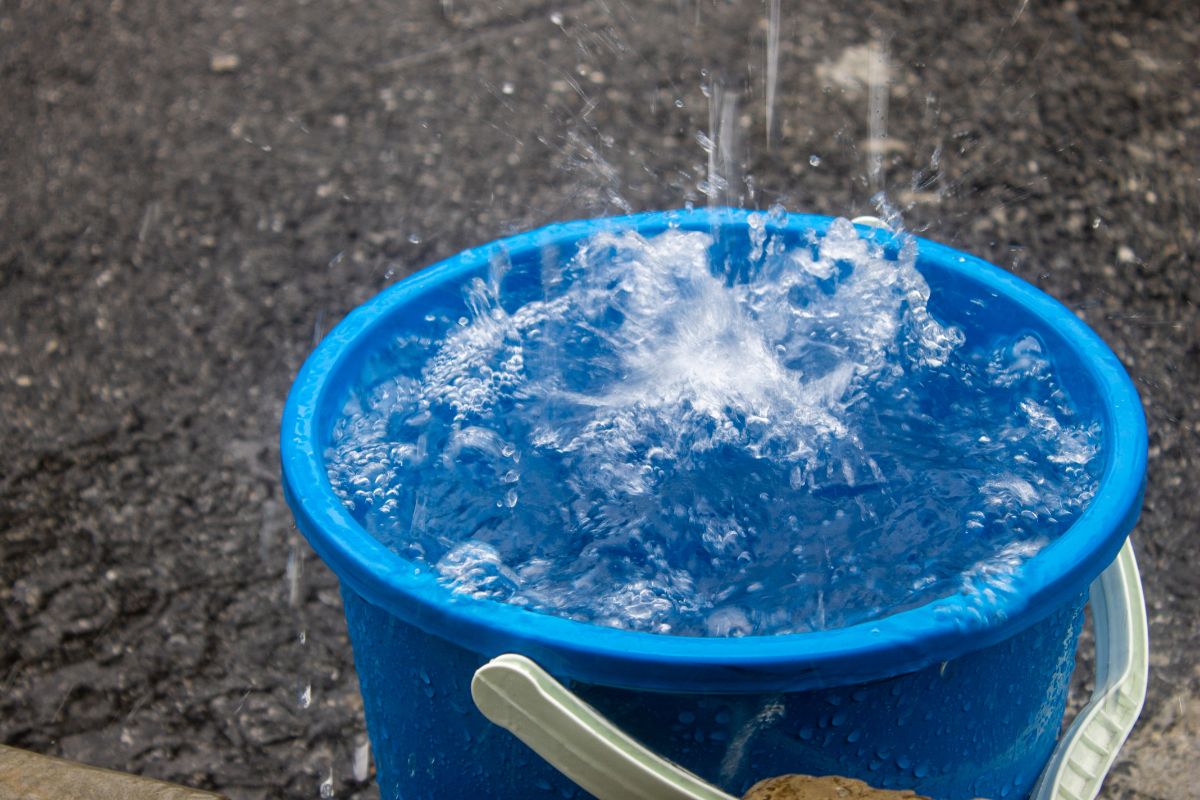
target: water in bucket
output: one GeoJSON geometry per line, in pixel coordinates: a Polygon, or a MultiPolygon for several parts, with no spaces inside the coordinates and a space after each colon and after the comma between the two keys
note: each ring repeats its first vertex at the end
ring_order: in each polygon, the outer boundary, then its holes
{"type": "Polygon", "coordinates": [[[768,215],[751,215],[750,251],[731,258],[704,232],[670,230],[647,238],[632,232],[598,233],[564,265],[549,252],[539,280],[512,282],[502,261],[467,287],[468,316],[434,308],[369,368],[377,378],[350,395],[327,454],[329,477],[340,499],[374,536],[455,591],[602,625],[661,633],[708,636],[790,633],[852,625],[961,592],[964,613],[984,614],[1010,572],[1069,526],[1095,491],[1099,422],[1074,408],[1038,335],[1018,329],[971,341],[929,307],[929,288],[915,267],[916,245],[899,238],[890,247],[864,240],[845,219],[801,246],[785,247],[767,234],[768,215]]]}

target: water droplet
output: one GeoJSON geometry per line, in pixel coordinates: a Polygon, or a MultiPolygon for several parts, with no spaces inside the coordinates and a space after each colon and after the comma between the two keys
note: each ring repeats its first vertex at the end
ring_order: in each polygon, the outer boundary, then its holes
{"type": "Polygon", "coordinates": [[[805,741],[809,741],[814,737],[814,732],[812,728],[807,726],[801,728],[798,733],[800,739],[805,741]]]}
{"type": "Polygon", "coordinates": [[[300,694],[298,700],[300,708],[305,709],[311,705],[312,699],[312,687],[310,682],[300,694]]]}
{"type": "Polygon", "coordinates": [[[556,25],[561,27],[563,25],[564,19],[563,15],[559,12],[552,12],[549,17],[552,23],[556,25]]]}
{"type": "Polygon", "coordinates": [[[837,712],[832,718],[831,722],[834,727],[839,727],[844,724],[847,718],[846,713],[842,712],[837,712]]]}
{"type": "Polygon", "coordinates": [[[410,233],[407,238],[407,241],[412,244],[419,244],[422,240],[419,234],[415,233],[410,233]]]}
{"type": "Polygon", "coordinates": [[[685,104],[683,99],[677,98],[674,102],[675,108],[683,108],[685,104]]]}
{"type": "Polygon", "coordinates": [[[509,81],[505,81],[501,86],[501,90],[504,95],[511,95],[515,92],[515,87],[513,83],[509,81]]]}
{"type": "Polygon", "coordinates": [[[814,167],[818,167],[822,161],[821,157],[815,154],[811,154],[809,158],[809,162],[810,166],[814,167]]]}
{"type": "Polygon", "coordinates": [[[679,722],[686,725],[689,725],[695,722],[696,717],[694,713],[686,711],[679,713],[678,718],[679,722]]]}
{"type": "Polygon", "coordinates": [[[366,781],[369,775],[369,767],[370,745],[369,740],[363,739],[356,747],[354,751],[352,773],[355,781],[361,783],[366,781]]]}
{"type": "Polygon", "coordinates": [[[1092,222],[1092,229],[1096,229],[1100,227],[1102,223],[1102,219],[1099,217],[1095,217],[1092,222]]]}
{"type": "Polygon", "coordinates": [[[319,789],[320,797],[326,799],[335,797],[333,786],[333,772],[331,767],[327,776],[321,783],[319,789]]]}
{"type": "Polygon", "coordinates": [[[901,755],[896,758],[896,763],[899,768],[903,770],[908,770],[911,766],[911,761],[908,757],[901,755]]]}
{"type": "Polygon", "coordinates": [[[914,776],[918,778],[924,778],[928,774],[929,770],[929,766],[926,764],[919,764],[914,770],[914,776]]]}
{"type": "Polygon", "coordinates": [[[846,740],[849,743],[854,743],[858,741],[861,737],[861,731],[856,729],[847,735],[846,740]]]}

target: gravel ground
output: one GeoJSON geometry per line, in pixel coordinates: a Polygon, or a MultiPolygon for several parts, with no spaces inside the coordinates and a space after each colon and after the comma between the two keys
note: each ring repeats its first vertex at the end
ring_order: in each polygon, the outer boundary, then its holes
{"type": "Polygon", "coordinates": [[[1200,601],[1195,533],[1200,501],[1188,477],[1200,473],[1200,283],[1196,276],[1200,206],[1200,9],[1192,2],[825,3],[784,9],[772,146],[765,137],[763,3],[698,0],[486,3],[269,0],[254,3],[123,0],[78,3],[0,0],[0,567],[0,742],[225,792],[234,798],[317,797],[323,780],[339,798],[374,795],[352,766],[365,732],[335,581],[293,530],[277,481],[277,423],[290,380],[316,339],[348,310],[395,279],[464,247],[549,220],[701,202],[706,159],[696,135],[710,127],[702,85],[715,77],[742,93],[734,120],[748,183],[734,183],[744,203],[849,215],[870,210],[869,151],[880,154],[880,179],[912,228],[995,261],[1064,300],[1108,341],[1136,379],[1150,419],[1150,480],[1136,544],[1150,606],[1154,652],[1148,705],[1107,786],[1107,798],[1196,798],[1195,738],[1200,734],[1200,601]],[[868,148],[867,53],[873,40],[888,52],[890,92],[884,145],[868,148]]]}

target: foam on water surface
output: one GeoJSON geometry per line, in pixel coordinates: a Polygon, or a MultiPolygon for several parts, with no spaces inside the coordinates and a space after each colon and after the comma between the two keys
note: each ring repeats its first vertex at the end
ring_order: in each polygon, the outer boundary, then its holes
{"type": "Polygon", "coordinates": [[[540,292],[510,291],[503,264],[465,287],[467,314],[433,316],[429,331],[405,337],[390,350],[386,378],[351,394],[327,455],[329,477],[339,497],[372,534],[456,591],[604,625],[662,633],[727,636],[807,631],[864,622],[958,592],[970,608],[985,608],[1025,560],[1067,528],[1095,492],[1098,423],[1077,416],[1037,335],[1020,330],[982,346],[967,346],[962,332],[932,316],[912,240],[890,254],[838,219],[823,238],[788,249],[767,234],[764,215],[750,220],[750,253],[733,265],[718,257],[710,234],[671,230],[649,239],[632,232],[600,234],[584,243],[568,264],[543,264],[540,292]]]}

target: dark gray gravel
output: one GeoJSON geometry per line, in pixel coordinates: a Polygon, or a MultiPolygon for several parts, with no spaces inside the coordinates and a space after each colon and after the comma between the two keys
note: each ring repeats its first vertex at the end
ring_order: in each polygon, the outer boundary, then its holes
{"type": "Polygon", "coordinates": [[[1108,798],[1195,798],[1194,739],[1200,734],[1198,573],[1200,340],[1197,222],[1200,218],[1200,11],[1194,2],[829,3],[785,5],[775,144],[764,146],[762,3],[703,0],[484,3],[267,0],[242,5],[158,0],[64,3],[0,0],[0,626],[0,742],[221,791],[235,797],[315,797],[328,776],[339,798],[370,795],[351,767],[364,727],[335,581],[295,534],[277,484],[277,421],[290,380],[315,340],[348,310],[396,278],[466,246],[555,219],[698,202],[706,158],[695,136],[709,127],[702,69],[745,91],[738,114],[755,204],[848,215],[869,210],[867,96],[856,79],[871,38],[886,42],[892,70],[883,175],[909,226],[1009,267],[1074,307],[1112,346],[1138,382],[1150,420],[1150,476],[1144,516],[1135,538],[1151,610],[1154,676],[1144,717],[1111,777],[1108,798]]]}

